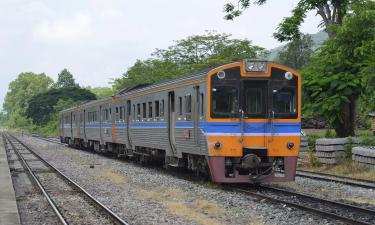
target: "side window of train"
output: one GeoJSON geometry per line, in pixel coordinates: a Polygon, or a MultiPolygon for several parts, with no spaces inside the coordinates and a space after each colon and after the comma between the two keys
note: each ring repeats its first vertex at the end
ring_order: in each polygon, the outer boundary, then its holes
{"type": "Polygon", "coordinates": [[[136,117],[135,108],[135,104],[133,104],[133,118],[135,121],[136,117]]]}
{"type": "MultiPolygon", "coordinates": [[[[179,111],[178,115],[182,116],[181,115],[183,114],[182,110],[183,108],[182,103],[183,105],[182,101],[182,97],[179,97],[179,111]]],[[[186,101],[186,96],[185,98],[185,103],[186,101]]]]}
{"type": "Polygon", "coordinates": [[[115,109],[115,121],[118,122],[119,120],[119,109],[117,106],[115,109]]]}
{"type": "Polygon", "coordinates": [[[137,104],[137,121],[139,121],[141,117],[141,109],[140,104],[137,104]]]}
{"type": "Polygon", "coordinates": [[[148,102],[148,118],[151,119],[153,118],[153,111],[152,102],[148,102]]]}
{"type": "Polygon", "coordinates": [[[142,117],[144,120],[147,116],[146,111],[147,110],[146,107],[146,103],[143,103],[142,106],[142,117]]]}
{"type": "Polygon", "coordinates": [[[160,117],[164,117],[164,100],[162,100],[160,107],[160,117]]]}
{"type": "Polygon", "coordinates": [[[186,120],[190,121],[191,119],[191,103],[192,97],[191,99],[191,94],[187,94],[185,97],[185,112],[186,120]]]}
{"type": "Polygon", "coordinates": [[[120,116],[119,117],[120,121],[123,121],[124,117],[123,107],[121,105],[119,109],[120,111],[120,116]]]}
{"type": "Polygon", "coordinates": [[[159,119],[160,113],[160,106],[159,108],[160,104],[159,101],[155,101],[154,105],[155,103],[155,119],[159,119]]]}

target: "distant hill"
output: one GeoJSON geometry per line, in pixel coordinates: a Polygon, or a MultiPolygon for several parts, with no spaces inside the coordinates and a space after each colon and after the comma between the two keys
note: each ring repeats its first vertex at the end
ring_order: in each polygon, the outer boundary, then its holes
{"type": "MultiPolygon", "coordinates": [[[[328,37],[327,33],[323,31],[321,31],[315,34],[310,34],[312,37],[313,43],[314,41],[313,49],[317,49],[328,37]]],[[[270,60],[274,60],[277,56],[278,52],[286,45],[281,45],[281,46],[271,49],[270,52],[271,52],[268,59],[270,60]]]]}

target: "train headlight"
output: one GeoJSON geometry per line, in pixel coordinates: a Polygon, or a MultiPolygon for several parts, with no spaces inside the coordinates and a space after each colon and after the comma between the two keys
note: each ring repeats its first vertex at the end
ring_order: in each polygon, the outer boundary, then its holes
{"type": "Polygon", "coordinates": [[[265,73],[267,70],[267,62],[265,61],[254,61],[248,60],[246,61],[245,62],[245,71],[248,72],[253,73],[258,72],[265,73]]]}
{"type": "Polygon", "coordinates": [[[294,143],[292,142],[288,142],[287,144],[287,148],[291,150],[294,148],[294,143]]]}
{"type": "Polygon", "coordinates": [[[224,71],[220,71],[217,73],[217,77],[220,79],[224,79],[225,77],[225,72],[224,71]]]}
{"type": "Polygon", "coordinates": [[[286,72],[285,75],[285,79],[290,80],[293,78],[293,74],[290,72],[286,72]]]}
{"type": "Polygon", "coordinates": [[[222,146],[222,145],[218,140],[214,145],[214,149],[219,150],[221,150],[222,146]]]}

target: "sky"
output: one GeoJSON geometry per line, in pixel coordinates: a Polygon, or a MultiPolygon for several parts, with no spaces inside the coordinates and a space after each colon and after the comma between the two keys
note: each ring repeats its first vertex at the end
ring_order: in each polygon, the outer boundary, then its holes
{"type": "MultiPolygon", "coordinates": [[[[279,46],[279,42],[271,36],[284,17],[289,15],[292,8],[297,4],[298,0],[269,0],[267,4],[262,6],[252,6],[240,17],[232,21],[223,20],[223,5],[231,0],[152,0],[78,0],[0,0],[0,109],[1,109],[9,84],[21,72],[45,73],[55,80],[62,69],[67,68],[74,76],[79,84],[85,86],[110,86],[111,79],[120,77],[138,59],[147,59],[156,48],[165,48],[174,44],[174,41],[198,34],[202,34],[207,30],[215,30],[220,33],[227,33],[232,34],[234,38],[247,38],[254,44],[270,49],[279,46]]],[[[305,22],[302,27],[302,31],[306,33],[315,33],[319,31],[318,26],[320,19],[313,12],[308,14],[305,22]]]]}

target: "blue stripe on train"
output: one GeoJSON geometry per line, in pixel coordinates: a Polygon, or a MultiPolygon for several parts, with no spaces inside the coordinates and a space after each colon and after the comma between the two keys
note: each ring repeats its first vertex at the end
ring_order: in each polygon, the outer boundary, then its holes
{"type": "MultiPolygon", "coordinates": [[[[301,123],[297,122],[276,122],[272,123],[266,122],[251,122],[249,123],[245,123],[244,132],[259,133],[270,133],[274,132],[281,133],[299,133],[301,129],[301,123]]],[[[239,133],[241,128],[240,123],[236,122],[200,122],[199,127],[206,133],[239,133]]],[[[167,122],[148,122],[144,123],[132,123],[131,126],[133,128],[167,128],[167,122]]],[[[193,128],[193,122],[176,122],[176,128],[193,128]]],[[[120,123],[116,124],[116,128],[121,129],[126,129],[126,123],[120,123]]],[[[86,127],[89,128],[100,128],[100,124],[87,124],[86,127]]],[[[102,124],[101,128],[112,128],[112,124],[102,124]]]]}

